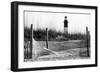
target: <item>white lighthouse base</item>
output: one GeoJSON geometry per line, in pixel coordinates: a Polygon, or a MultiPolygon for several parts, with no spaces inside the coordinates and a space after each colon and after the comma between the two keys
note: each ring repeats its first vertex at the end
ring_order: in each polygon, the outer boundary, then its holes
{"type": "Polygon", "coordinates": [[[64,33],[67,34],[68,34],[68,28],[64,28],[64,33]]]}

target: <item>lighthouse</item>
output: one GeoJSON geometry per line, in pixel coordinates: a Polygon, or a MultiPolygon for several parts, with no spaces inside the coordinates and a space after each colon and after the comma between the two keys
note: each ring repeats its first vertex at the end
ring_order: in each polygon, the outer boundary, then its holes
{"type": "Polygon", "coordinates": [[[67,34],[68,34],[68,23],[67,16],[65,16],[64,23],[64,33],[67,34]]]}

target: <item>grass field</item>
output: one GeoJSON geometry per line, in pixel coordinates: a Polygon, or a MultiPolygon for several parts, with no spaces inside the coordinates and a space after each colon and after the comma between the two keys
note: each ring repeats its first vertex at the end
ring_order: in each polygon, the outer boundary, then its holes
{"type": "MultiPolygon", "coordinates": [[[[59,51],[71,49],[78,48],[86,48],[86,45],[85,41],[79,40],[71,40],[69,41],[48,41],[48,48],[54,51],[59,51]]],[[[41,47],[46,46],[46,41],[37,41],[41,47]]]]}
{"type": "MultiPolygon", "coordinates": [[[[75,59],[79,59],[90,58],[88,57],[87,56],[87,49],[86,45],[88,45],[84,42],[86,41],[80,40],[71,40],[67,41],[48,41],[48,46],[49,44],[48,49],[49,49],[57,53],[59,55],[54,55],[52,54],[40,56],[36,59],[35,60],[33,55],[33,59],[28,60],[30,59],[27,60],[27,59],[24,61],[45,61],[58,60],[62,60],[75,59]],[[85,57],[81,57],[80,54],[82,54],[83,52],[84,56],[85,57]]],[[[44,41],[35,41],[39,44],[37,46],[44,47],[46,46],[46,42],[44,41]]],[[[36,48],[36,44],[35,46],[33,49],[34,51],[34,48],[36,48]]]]}

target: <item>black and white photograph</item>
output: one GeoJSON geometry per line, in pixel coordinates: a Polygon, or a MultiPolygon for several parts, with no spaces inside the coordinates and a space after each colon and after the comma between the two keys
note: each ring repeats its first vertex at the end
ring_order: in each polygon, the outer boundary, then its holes
{"type": "Polygon", "coordinates": [[[12,32],[11,37],[12,35],[11,42],[12,40],[11,57],[11,67],[12,71],[23,71],[38,70],[57,69],[69,68],[86,67],[92,67],[97,66],[97,7],[95,6],[74,5],[56,4],[41,3],[21,2],[12,2],[12,7],[11,11],[12,17],[11,29],[12,32]]]}
{"type": "Polygon", "coordinates": [[[91,52],[90,43],[90,37],[91,39],[90,30],[91,21],[90,19],[91,15],[88,13],[80,13],[62,12],[55,12],[37,11],[24,11],[24,60],[25,62],[36,61],[48,61],[52,60],[55,61],[59,60],[78,59],[89,59],[91,57],[90,52],[91,52]]]}

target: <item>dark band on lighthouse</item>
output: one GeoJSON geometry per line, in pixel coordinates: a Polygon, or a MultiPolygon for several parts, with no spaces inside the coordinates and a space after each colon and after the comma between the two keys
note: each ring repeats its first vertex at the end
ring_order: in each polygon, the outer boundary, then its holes
{"type": "Polygon", "coordinates": [[[67,16],[65,16],[64,23],[64,33],[68,34],[68,23],[67,16]]]}

